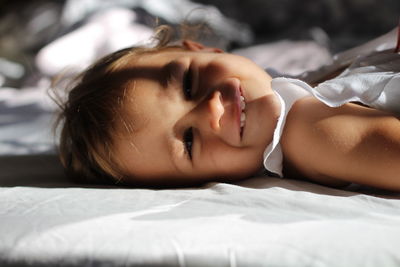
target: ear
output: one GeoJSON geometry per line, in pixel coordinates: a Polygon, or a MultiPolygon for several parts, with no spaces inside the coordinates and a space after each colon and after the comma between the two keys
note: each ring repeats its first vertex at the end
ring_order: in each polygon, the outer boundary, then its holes
{"type": "Polygon", "coordinates": [[[190,51],[200,52],[198,51],[206,52],[223,53],[223,50],[218,48],[205,46],[197,42],[189,40],[183,40],[182,44],[184,48],[190,51]]]}

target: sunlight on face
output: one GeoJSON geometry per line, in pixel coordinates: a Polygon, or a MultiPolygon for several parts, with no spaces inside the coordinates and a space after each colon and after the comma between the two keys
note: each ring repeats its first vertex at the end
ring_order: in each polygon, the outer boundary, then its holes
{"type": "Polygon", "coordinates": [[[117,161],[128,175],[127,182],[166,186],[195,185],[210,181],[219,181],[230,182],[245,178],[257,172],[262,166],[263,151],[272,140],[272,136],[280,110],[279,102],[270,87],[271,77],[251,61],[239,56],[223,53],[216,49],[204,47],[199,44],[186,41],[182,49],[168,49],[161,52],[147,54],[131,61],[124,71],[132,74],[131,86],[125,99],[123,112],[137,129],[128,135],[114,139],[117,161]]]}

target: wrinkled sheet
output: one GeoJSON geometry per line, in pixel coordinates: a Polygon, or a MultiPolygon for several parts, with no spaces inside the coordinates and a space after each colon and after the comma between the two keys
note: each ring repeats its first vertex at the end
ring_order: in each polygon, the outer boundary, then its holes
{"type": "MultiPolygon", "coordinates": [[[[202,188],[194,188],[163,190],[135,189],[112,187],[88,187],[71,183],[66,180],[54,154],[54,139],[51,133],[51,125],[54,118],[54,108],[45,96],[46,85],[41,85],[36,88],[27,88],[20,90],[0,88],[0,266],[161,266],[396,266],[400,265],[398,246],[400,238],[400,194],[354,187],[347,191],[337,190],[309,183],[287,179],[263,178],[254,178],[235,185],[216,183],[207,184],[202,188]]],[[[265,63],[271,62],[273,69],[297,72],[301,68],[309,68],[301,65],[303,56],[297,53],[298,64],[292,64],[289,58],[277,60],[274,55],[283,55],[280,44],[265,63]]],[[[325,51],[314,46],[310,46],[321,59],[320,64],[329,59],[325,51]]],[[[295,51],[283,45],[285,51],[295,51]]],[[[263,48],[273,49],[274,45],[263,48]]],[[[292,48],[300,46],[297,42],[292,48]]]]}
{"type": "Polygon", "coordinates": [[[28,264],[38,266],[64,265],[69,266],[131,266],[135,265],[146,266],[386,266],[399,266],[398,240],[400,240],[400,199],[380,198],[358,193],[336,190],[304,182],[271,178],[260,178],[247,181],[239,185],[217,184],[212,183],[198,189],[153,190],[110,188],[68,188],[12,187],[0,189],[0,266],[28,264]]]}

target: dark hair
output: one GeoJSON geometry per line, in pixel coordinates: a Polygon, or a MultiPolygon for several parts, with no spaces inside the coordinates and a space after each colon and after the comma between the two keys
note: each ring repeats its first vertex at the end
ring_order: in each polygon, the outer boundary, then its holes
{"type": "Polygon", "coordinates": [[[156,45],[148,47],[134,47],[123,49],[101,58],[73,80],[66,101],[59,103],[61,110],[56,126],[61,126],[59,153],[61,161],[66,170],[68,176],[79,182],[94,183],[118,183],[125,175],[115,162],[113,148],[113,136],[116,131],[116,126],[126,122],[121,111],[126,85],[129,81],[129,76],[120,71],[133,57],[148,53],[157,52],[170,45],[173,37],[173,29],[168,26],[161,26],[156,29],[155,35],[156,45]]]}

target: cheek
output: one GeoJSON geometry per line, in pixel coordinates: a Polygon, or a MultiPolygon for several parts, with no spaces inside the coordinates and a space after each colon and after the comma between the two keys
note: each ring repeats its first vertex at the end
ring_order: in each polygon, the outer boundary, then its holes
{"type": "Polygon", "coordinates": [[[259,170],[262,166],[262,161],[263,149],[255,148],[242,148],[232,147],[222,143],[217,144],[215,143],[206,148],[205,146],[205,152],[203,156],[204,166],[208,166],[209,171],[213,170],[215,173],[228,175],[233,176],[248,176],[254,173],[259,170]]]}
{"type": "Polygon", "coordinates": [[[224,68],[224,67],[214,63],[208,63],[202,70],[200,80],[200,84],[201,88],[205,89],[214,90],[218,88],[214,88],[215,86],[225,79],[228,75],[228,69],[224,68]]]}
{"type": "Polygon", "coordinates": [[[244,60],[236,59],[236,57],[229,54],[222,54],[210,59],[204,59],[198,61],[204,77],[217,81],[220,81],[226,78],[232,77],[233,75],[237,75],[244,70],[248,68],[247,62],[244,60]]]}
{"type": "Polygon", "coordinates": [[[261,68],[253,62],[248,59],[231,55],[221,59],[216,59],[207,63],[202,69],[202,73],[204,85],[206,85],[205,82],[217,84],[225,80],[225,79],[234,77],[239,79],[243,82],[244,81],[252,81],[258,83],[261,81],[263,82],[269,78],[268,74],[261,68]]]}

